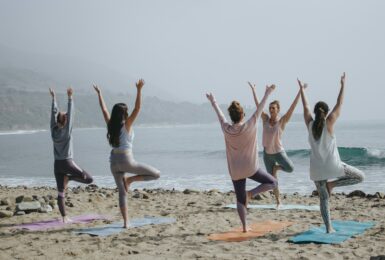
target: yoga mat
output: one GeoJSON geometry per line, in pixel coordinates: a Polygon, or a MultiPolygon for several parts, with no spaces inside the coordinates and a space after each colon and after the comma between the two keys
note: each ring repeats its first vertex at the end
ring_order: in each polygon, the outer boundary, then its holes
{"type": "Polygon", "coordinates": [[[252,224],[248,227],[252,230],[243,233],[242,228],[237,228],[227,232],[215,234],[212,234],[207,237],[210,240],[218,241],[235,242],[239,242],[251,239],[252,238],[263,236],[270,232],[283,230],[285,228],[295,223],[292,222],[284,221],[276,221],[269,220],[252,224]]]}
{"type": "MultiPolygon", "coordinates": [[[[99,227],[90,228],[86,228],[75,230],[74,233],[79,234],[88,234],[92,236],[108,236],[110,235],[119,233],[127,229],[122,228],[123,226],[123,222],[116,222],[111,224],[99,227]]],[[[132,228],[148,225],[168,224],[173,223],[176,221],[174,218],[159,217],[152,217],[146,216],[143,218],[135,218],[130,220],[130,224],[129,227],[132,228]]]]}
{"type": "Polygon", "coordinates": [[[14,228],[21,229],[25,229],[33,231],[40,230],[44,230],[54,228],[61,228],[67,226],[71,224],[88,223],[89,223],[95,220],[107,220],[111,219],[109,217],[97,214],[86,214],[88,215],[83,215],[71,217],[72,222],[68,223],[63,223],[61,219],[54,219],[45,221],[41,221],[23,224],[14,226],[14,228]]]}
{"type": "Polygon", "coordinates": [[[367,222],[345,221],[341,221],[337,220],[332,222],[332,226],[337,232],[328,234],[326,231],[325,224],[320,227],[311,227],[309,230],[291,238],[289,241],[296,243],[315,243],[334,244],[338,244],[356,235],[361,234],[367,229],[371,228],[376,222],[367,222]]]}
{"type": "MultiPolygon", "coordinates": [[[[310,205],[290,204],[284,205],[286,204],[283,205],[282,204],[278,210],[296,210],[294,209],[313,211],[319,211],[320,209],[321,208],[317,205],[310,205]]],[[[249,204],[247,208],[250,209],[275,209],[276,211],[276,205],[269,204],[267,205],[261,205],[249,204]]],[[[236,209],[236,204],[230,204],[223,207],[227,208],[231,208],[236,209]]]]}

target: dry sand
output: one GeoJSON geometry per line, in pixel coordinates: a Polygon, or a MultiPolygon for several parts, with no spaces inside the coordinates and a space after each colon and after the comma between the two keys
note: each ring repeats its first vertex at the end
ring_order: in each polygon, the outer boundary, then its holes
{"type": "MultiPolygon", "coordinates": [[[[267,220],[287,220],[297,223],[280,232],[272,233],[245,242],[224,242],[208,241],[207,236],[212,233],[224,232],[241,225],[236,210],[222,208],[226,204],[235,202],[234,192],[222,193],[217,191],[203,192],[195,192],[167,191],[159,189],[158,190],[130,191],[128,203],[130,217],[141,217],[145,215],[174,217],[177,221],[173,224],[141,227],[127,230],[118,234],[105,237],[95,237],[73,234],[72,230],[85,225],[70,225],[63,229],[34,232],[12,229],[12,225],[51,219],[60,216],[57,207],[51,213],[34,213],[0,219],[1,259],[368,259],[372,256],[385,255],[385,199],[356,197],[348,198],[344,195],[334,195],[331,200],[332,218],[344,220],[375,221],[377,225],[362,235],[350,239],[339,245],[313,244],[298,245],[287,242],[289,238],[300,232],[307,230],[310,226],[323,224],[318,211],[293,210],[289,211],[263,210],[249,210],[248,222],[267,220]]],[[[73,207],[67,207],[67,213],[71,216],[87,213],[96,213],[114,216],[116,220],[121,220],[116,189],[82,188],[68,190],[67,200],[72,201],[73,207]]],[[[56,196],[56,190],[51,188],[0,187],[0,199],[7,197],[13,201],[19,195],[56,196]]],[[[285,195],[284,203],[318,204],[318,197],[295,195],[285,195]]],[[[250,203],[261,204],[272,203],[274,199],[268,194],[261,200],[254,200],[250,203]]],[[[104,221],[97,221],[90,226],[102,225],[104,221]]]]}

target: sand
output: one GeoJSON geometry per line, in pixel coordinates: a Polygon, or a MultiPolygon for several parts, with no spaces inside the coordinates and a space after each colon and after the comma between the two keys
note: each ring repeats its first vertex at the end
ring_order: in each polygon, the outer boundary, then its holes
{"type": "MultiPolygon", "coordinates": [[[[33,232],[13,229],[13,225],[55,218],[60,216],[57,207],[50,213],[34,213],[0,219],[1,254],[0,259],[369,259],[374,256],[385,255],[385,199],[377,198],[348,197],[342,194],[333,195],[331,202],[332,218],[342,220],[375,221],[376,225],[365,233],[337,245],[319,244],[293,244],[286,240],[300,232],[307,230],[310,226],[323,224],[320,213],[315,211],[292,210],[288,211],[264,210],[249,210],[248,221],[253,222],[265,220],[291,221],[296,223],[282,231],[269,234],[243,242],[225,242],[211,241],[206,238],[209,234],[227,231],[240,225],[236,210],[223,208],[224,205],[235,202],[235,196],[233,192],[222,193],[217,191],[174,191],[155,189],[156,190],[130,191],[128,203],[130,217],[159,216],[176,217],[176,223],[164,225],[148,226],[126,230],[116,235],[105,237],[94,237],[87,235],[76,235],[72,231],[77,228],[87,226],[82,224],[70,225],[62,229],[33,232]]],[[[97,213],[111,216],[117,220],[121,220],[118,204],[118,195],[116,189],[94,188],[70,188],[66,199],[72,202],[73,207],[67,207],[67,214],[71,216],[87,213],[97,213]]],[[[8,197],[13,202],[18,195],[56,196],[56,190],[51,188],[0,187],[0,199],[8,197]]],[[[283,203],[298,203],[310,205],[318,205],[318,196],[284,195],[283,203]]],[[[251,202],[257,204],[268,204],[274,201],[268,192],[265,197],[251,202]]],[[[96,221],[88,226],[102,225],[104,221],[96,221]]]]}

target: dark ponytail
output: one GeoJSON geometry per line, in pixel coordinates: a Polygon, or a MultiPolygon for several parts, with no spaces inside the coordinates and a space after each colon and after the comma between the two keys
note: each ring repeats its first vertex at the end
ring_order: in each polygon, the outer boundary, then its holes
{"type": "Polygon", "coordinates": [[[119,140],[121,128],[122,128],[125,121],[128,115],[127,109],[128,111],[127,105],[123,103],[118,103],[114,105],[114,106],[111,113],[111,117],[108,123],[107,128],[108,128],[107,137],[109,144],[113,147],[118,147],[119,145],[119,140]]]}
{"type": "Polygon", "coordinates": [[[231,105],[228,107],[228,111],[231,119],[234,124],[238,123],[241,119],[243,114],[244,114],[244,111],[242,107],[238,101],[232,101],[231,105]]]}
{"type": "Polygon", "coordinates": [[[325,123],[326,117],[329,111],[329,107],[328,106],[325,102],[320,101],[318,102],[317,102],[314,108],[315,118],[312,128],[312,133],[315,140],[316,140],[320,139],[325,123]]]}

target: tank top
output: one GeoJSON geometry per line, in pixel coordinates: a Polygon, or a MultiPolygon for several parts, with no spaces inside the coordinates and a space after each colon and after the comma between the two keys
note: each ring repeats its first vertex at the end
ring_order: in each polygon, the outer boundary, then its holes
{"type": "Polygon", "coordinates": [[[284,149],[281,142],[282,130],[280,125],[280,121],[276,122],[272,127],[270,124],[270,117],[269,119],[263,122],[263,132],[262,136],[263,140],[263,145],[266,153],[269,154],[276,154],[281,152],[285,150],[284,149]]]}
{"type": "Polygon", "coordinates": [[[134,135],[134,131],[132,129],[130,133],[126,130],[125,125],[123,125],[123,126],[121,129],[119,139],[119,147],[117,147],[117,149],[122,150],[132,150],[133,144],[134,135]]]}
{"type": "Polygon", "coordinates": [[[314,181],[318,181],[332,179],[340,177],[344,175],[344,170],[343,165],[340,159],[339,153],[337,148],[336,139],[334,135],[332,135],[328,132],[326,122],[322,131],[321,137],[317,140],[315,140],[312,131],[313,121],[311,121],[308,126],[309,137],[308,139],[311,147],[310,162],[310,179],[314,181]]]}

